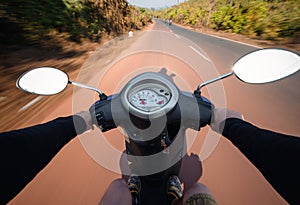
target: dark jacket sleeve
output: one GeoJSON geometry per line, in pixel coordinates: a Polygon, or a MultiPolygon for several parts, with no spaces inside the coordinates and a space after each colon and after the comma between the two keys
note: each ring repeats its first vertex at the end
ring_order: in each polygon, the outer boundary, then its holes
{"type": "Polygon", "coordinates": [[[300,194],[299,190],[300,180],[300,138],[282,134],[262,129],[242,120],[234,118],[231,118],[226,120],[225,126],[222,134],[232,142],[252,163],[264,176],[266,179],[273,187],[285,200],[291,204],[300,204],[300,194]]]}
{"type": "Polygon", "coordinates": [[[23,129],[8,132],[0,133],[0,161],[1,165],[0,172],[0,204],[6,204],[24,188],[51,160],[59,151],[66,144],[77,135],[76,130],[79,134],[83,132],[86,126],[83,119],[79,116],[58,118],[47,123],[23,129]]]}

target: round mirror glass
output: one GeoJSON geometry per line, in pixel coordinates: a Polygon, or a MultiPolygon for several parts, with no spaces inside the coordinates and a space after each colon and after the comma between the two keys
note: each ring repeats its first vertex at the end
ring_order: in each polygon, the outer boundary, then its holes
{"type": "Polygon", "coordinates": [[[263,50],[258,50],[248,54],[239,59],[233,66],[233,70],[236,76],[243,81],[249,83],[265,83],[275,81],[288,76],[298,71],[300,67],[300,56],[297,54],[286,50],[278,49],[261,49],[263,50]]]}
{"type": "Polygon", "coordinates": [[[69,79],[67,74],[62,71],[55,68],[47,67],[43,67],[41,68],[37,68],[29,71],[20,76],[17,82],[16,86],[24,91],[35,94],[44,95],[51,95],[56,94],[64,90],[68,83],[69,79]]]}

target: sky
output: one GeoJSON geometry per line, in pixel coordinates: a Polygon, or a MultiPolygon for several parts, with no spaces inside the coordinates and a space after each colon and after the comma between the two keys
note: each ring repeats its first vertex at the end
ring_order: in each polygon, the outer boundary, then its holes
{"type": "Polygon", "coordinates": [[[127,0],[129,4],[131,4],[139,7],[148,8],[160,8],[169,7],[185,1],[186,0],[127,0]]]}

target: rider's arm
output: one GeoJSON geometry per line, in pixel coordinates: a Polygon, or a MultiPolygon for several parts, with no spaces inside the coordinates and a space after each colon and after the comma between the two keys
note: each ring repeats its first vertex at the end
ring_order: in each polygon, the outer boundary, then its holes
{"type": "Polygon", "coordinates": [[[300,155],[300,138],[286,135],[258,128],[249,123],[237,118],[230,118],[226,120],[222,134],[234,144],[259,170],[280,195],[291,204],[300,204],[299,190],[295,187],[299,187],[300,183],[300,167],[299,163],[300,155]]]}
{"type": "Polygon", "coordinates": [[[0,161],[1,165],[0,174],[0,204],[4,204],[8,202],[32,180],[38,172],[44,168],[59,151],[66,144],[78,134],[80,134],[87,129],[84,118],[76,115],[72,116],[59,118],[44,124],[38,125],[23,129],[1,133],[0,134],[0,161]]]}

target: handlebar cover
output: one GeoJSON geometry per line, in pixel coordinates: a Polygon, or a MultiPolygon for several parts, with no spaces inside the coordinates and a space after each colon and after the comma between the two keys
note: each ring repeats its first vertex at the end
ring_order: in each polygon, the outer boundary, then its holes
{"type": "MultiPolygon", "coordinates": [[[[185,127],[193,129],[199,131],[201,127],[203,127],[210,123],[212,114],[212,110],[214,106],[209,100],[203,97],[196,97],[191,93],[181,92],[178,103],[171,112],[167,114],[167,124],[177,124],[182,122],[185,127]]],[[[99,127],[102,132],[105,132],[109,130],[117,127],[116,123],[114,122],[111,108],[112,100],[117,100],[117,104],[122,107],[118,94],[113,96],[109,96],[106,100],[97,100],[89,109],[92,117],[92,122],[99,127]]],[[[120,110],[115,107],[115,112],[119,112],[117,121],[123,121],[127,119],[120,119],[126,115],[125,110],[121,108],[120,110]]]]}
{"type": "MultiPolygon", "coordinates": [[[[185,93],[185,92],[180,95],[179,104],[179,108],[175,109],[175,113],[180,109],[181,115],[181,120],[185,127],[193,129],[199,131],[201,127],[203,127],[209,124],[210,124],[212,113],[214,106],[209,100],[201,96],[202,97],[196,97],[190,93],[185,93]]],[[[179,114],[174,114],[173,113],[174,116],[179,114]]]]}

